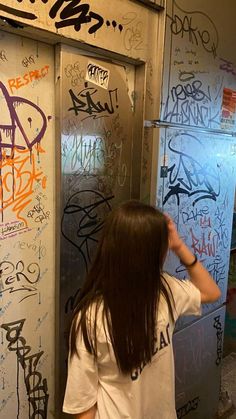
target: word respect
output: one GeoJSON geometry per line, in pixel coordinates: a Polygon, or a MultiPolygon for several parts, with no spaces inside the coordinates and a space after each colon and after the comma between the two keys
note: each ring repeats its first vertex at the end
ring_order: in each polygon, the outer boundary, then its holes
{"type": "Polygon", "coordinates": [[[45,65],[43,68],[30,71],[26,73],[22,76],[20,76],[16,78],[8,79],[8,84],[12,94],[13,93],[15,88],[17,90],[22,87],[27,85],[33,81],[38,80],[45,77],[48,74],[49,70],[49,66],[45,65]]]}

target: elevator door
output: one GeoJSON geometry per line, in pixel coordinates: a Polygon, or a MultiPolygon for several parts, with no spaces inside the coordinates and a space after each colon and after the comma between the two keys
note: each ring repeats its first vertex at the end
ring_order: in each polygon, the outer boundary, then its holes
{"type": "MultiPolygon", "coordinates": [[[[66,47],[62,47],[60,55],[61,80],[60,97],[61,119],[61,250],[61,282],[60,286],[61,316],[61,333],[67,330],[72,311],[76,304],[82,283],[91,263],[105,218],[114,206],[131,197],[133,133],[133,115],[134,67],[115,63],[92,56],[83,55],[78,50],[66,47]]],[[[61,361],[63,364],[66,357],[66,349],[61,361]]]]}

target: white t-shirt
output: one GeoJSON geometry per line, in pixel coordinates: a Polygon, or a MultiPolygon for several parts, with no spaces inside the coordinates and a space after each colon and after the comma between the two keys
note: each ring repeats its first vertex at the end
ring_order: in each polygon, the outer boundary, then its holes
{"type": "MultiPolygon", "coordinates": [[[[166,301],[161,295],[158,310],[157,333],[157,340],[152,362],[133,372],[131,376],[120,373],[116,361],[110,340],[102,325],[102,308],[99,309],[97,319],[98,361],[94,362],[93,356],[87,352],[81,335],[77,337],[76,345],[80,356],[74,355],[68,364],[68,374],[63,409],[64,413],[77,414],[88,410],[97,402],[96,419],[176,419],[175,402],[175,394],[174,365],[172,339],[174,324],[171,318],[166,301]]],[[[175,322],[180,315],[201,315],[201,299],[199,290],[188,280],[181,281],[164,273],[166,280],[170,286],[175,303],[174,317],[175,322]]]]}

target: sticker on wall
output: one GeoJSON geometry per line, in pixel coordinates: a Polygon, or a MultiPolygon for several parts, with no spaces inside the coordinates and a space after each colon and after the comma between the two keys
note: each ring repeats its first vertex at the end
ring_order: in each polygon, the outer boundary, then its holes
{"type": "Polygon", "coordinates": [[[91,62],[89,62],[87,66],[86,77],[85,76],[86,81],[88,81],[101,87],[101,88],[108,89],[109,79],[110,75],[110,71],[107,69],[95,63],[91,62]]]}
{"type": "Polygon", "coordinates": [[[236,102],[236,91],[226,88],[224,88],[223,91],[222,107],[221,124],[221,128],[226,130],[233,129],[233,128],[235,124],[236,102]]]}

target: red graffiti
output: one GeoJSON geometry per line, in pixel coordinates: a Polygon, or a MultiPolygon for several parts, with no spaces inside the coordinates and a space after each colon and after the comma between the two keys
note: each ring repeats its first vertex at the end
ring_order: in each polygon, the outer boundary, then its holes
{"type": "Polygon", "coordinates": [[[199,254],[201,257],[204,253],[204,255],[211,256],[215,257],[217,248],[217,235],[212,235],[211,230],[208,234],[204,232],[201,233],[201,237],[197,238],[194,234],[192,229],[191,227],[190,231],[192,242],[191,246],[195,254],[199,254]]]}
{"type": "Polygon", "coordinates": [[[200,225],[202,228],[206,228],[211,227],[211,221],[210,217],[204,216],[205,217],[201,217],[200,220],[200,225]]]}

